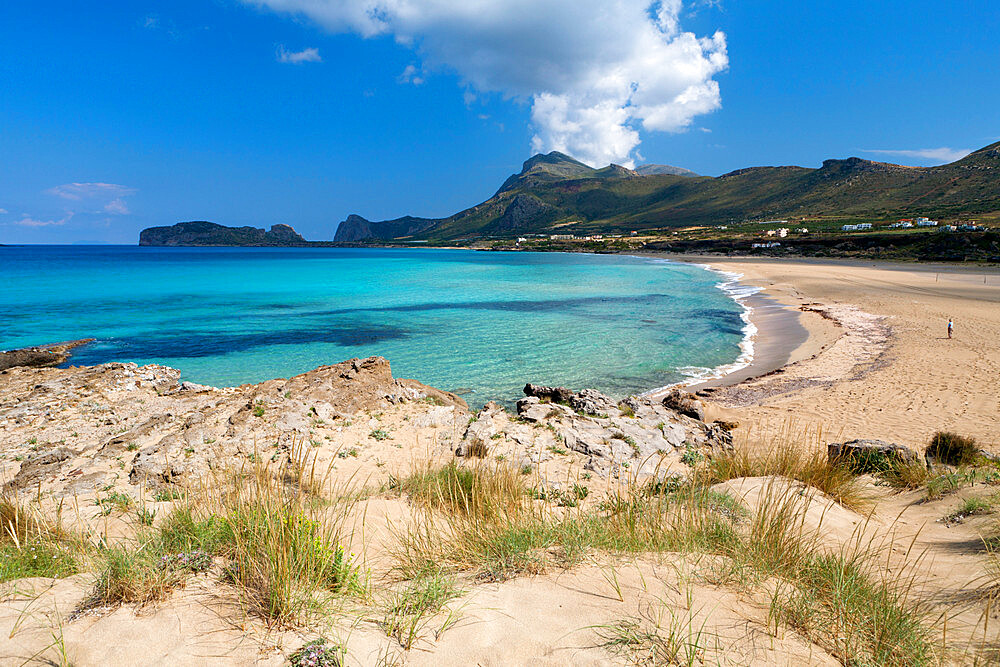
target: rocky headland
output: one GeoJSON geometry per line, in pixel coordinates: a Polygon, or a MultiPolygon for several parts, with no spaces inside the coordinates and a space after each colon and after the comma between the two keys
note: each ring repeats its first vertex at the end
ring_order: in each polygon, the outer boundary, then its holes
{"type": "Polygon", "coordinates": [[[57,366],[68,361],[74,348],[93,342],[94,338],[86,338],[77,340],[16,349],[5,351],[0,351],[0,371],[19,366],[28,367],[48,367],[57,366]]]}
{"type": "Polygon", "coordinates": [[[306,246],[311,244],[290,226],[285,224],[275,224],[268,230],[246,226],[242,227],[229,227],[206,221],[180,222],[174,225],[147,228],[140,232],[139,246],[258,246],[271,247],[306,246]]]}

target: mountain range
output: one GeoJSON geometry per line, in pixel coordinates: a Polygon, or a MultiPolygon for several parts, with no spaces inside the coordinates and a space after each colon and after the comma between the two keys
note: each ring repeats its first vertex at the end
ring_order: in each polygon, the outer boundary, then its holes
{"type": "Polygon", "coordinates": [[[761,219],[823,216],[847,219],[888,219],[918,215],[945,218],[1000,215],[1000,141],[947,165],[931,167],[913,167],[854,158],[825,160],[820,168],[790,166],[745,168],[716,177],[700,176],[687,170],[663,165],[647,165],[634,170],[613,164],[598,170],[557,151],[528,159],[519,173],[509,176],[492,198],[444,219],[409,217],[374,222],[353,214],[339,225],[333,242],[342,244],[400,242],[452,242],[485,238],[508,238],[523,234],[617,232],[665,229],[692,225],[721,224],[761,219]]]}

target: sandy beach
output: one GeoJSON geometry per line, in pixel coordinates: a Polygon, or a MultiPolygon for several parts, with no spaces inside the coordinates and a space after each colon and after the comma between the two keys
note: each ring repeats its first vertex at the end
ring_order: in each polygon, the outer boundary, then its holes
{"type": "Polygon", "coordinates": [[[834,261],[675,257],[679,260],[705,263],[718,270],[742,274],[744,283],[764,288],[749,305],[755,309],[751,317],[758,329],[755,358],[751,366],[737,373],[692,388],[718,387],[711,400],[721,407],[720,413],[754,422],[794,421],[836,437],[884,439],[920,449],[937,430],[950,430],[976,437],[986,449],[1000,450],[1000,271],[996,267],[927,265],[834,261]],[[955,322],[954,338],[948,340],[946,326],[950,316],[955,322]],[[803,339],[795,327],[795,321],[809,334],[803,339]]]}
{"type": "MultiPolygon", "coordinates": [[[[496,405],[472,412],[460,397],[393,376],[385,359],[352,360],[294,377],[220,389],[180,381],[179,370],[123,364],[63,369],[9,368],[0,382],[0,472],[13,509],[62,519],[74,543],[57,531],[24,537],[75,559],[67,568],[37,570],[29,558],[0,590],[0,662],[28,663],[36,656],[80,665],[133,664],[128,648],[141,640],[148,648],[148,664],[283,664],[312,637],[326,637],[343,652],[343,664],[525,665],[640,664],[642,656],[688,655],[692,664],[859,664],[849,656],[876,654],[867,634],[887,613],[910,614],[928,631],[896,628],[895,643],[918,642],[897,659],[869,664],[963,664],[1000,655],[994,617],[996,582],[983,541],[996,534],[997,472],[989,465],[965,472],[944,466],[911,484],[889,484],[874,474],[841,475],[823,452],[810,464],[812,448],[855,438],[880,438],[921,452],[934,432],[947,429],[974,438],[986,449],[999,452],[1000,272],[989,268],[687,257],[763,289],[746,300],[756,332],[752,364],[727,376],[692,386],[704,405],[665,404],[652,394],[620,402],[595,392],[526,399],[515,416],[496,405]],[[236,522],[241,505],[220,504],[219,484],[230,503],[282,497],[282,520],[324,527],[355,561],[364,589],[323,599],[323,611],[283,626],[252,605],[258,582],[231,582],[224,568],[238,554],[223,543],[203,571],[170,574],[161,561],[177,557],[156,535],[174,536],[171,518],[188,510],[236,522]],[[812,589],[815,563],[848,555],[875,589],[915,581],[910,595],[878,608],[870,597],[839,610],[837,579],[812,589]],[[451,468],[481,480],[469,496],[506,498],[512,509],[469,520],[443,503],[441,475],[451,468]],[[777,546],[787,598],[767,588],[775,576],[759,526],[777,526],[776,498],[796,517],[777,546]],[[88,539],[155,556],[113,575],[104,552],[88,539]],[[810,611],[809,623],[789,620],[798,592],[828,601],[810,611]],[[608,502],[627,498],[647,523],[620,523],[608,502]],[[670,473],[679,490],[650,494],[649,478],[670,473]],[[412,602],[430,577],[437,583],[425,603],[412,602]],[[247,470],[264,490],[232,495],[247,484],[247,470]],[[707,520],[723,530],[703,536],[697,527],[707,520]],[[935,662],[914,660],[933,643],[935,662]],[[507,543],[508,534],[536,536],[526,543],[507,543]],[[113,576],[123,587],[103,589],[102,578],[113,576]],[[786,467],[766,457],[790,452],[786,467]],[[948,317],[955,321],[955,336],[945,336],[948,317]],[[789,543],[798,561],[786,564],[789,543]]],[[[7,559],[15,563],[21,547],[7,545],[7,559]]]]}

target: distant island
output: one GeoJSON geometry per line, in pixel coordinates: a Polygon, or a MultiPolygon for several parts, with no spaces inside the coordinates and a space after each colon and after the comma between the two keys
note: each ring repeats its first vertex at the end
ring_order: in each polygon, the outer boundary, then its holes
{"type": "Polygon", "coordinates": [[[139,239],[139,246],[305,246],[312,245],[290,226],[285,224],[275,224],[268,230],[247,226],[241,227],[229,227],[206,221],[190,221],[168,226],[153,227],[142,230],[139,239]]]}

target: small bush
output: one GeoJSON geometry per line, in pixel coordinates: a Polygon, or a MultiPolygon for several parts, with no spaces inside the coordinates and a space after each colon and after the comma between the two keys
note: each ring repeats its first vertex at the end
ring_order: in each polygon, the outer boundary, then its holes
{"type": "Polygon", "coordinates": [[[385,429],[380,428],[372,430],[369,434],[369,437],[378,441],[382,441],[391,438],[391,433],[385,429]]]}
{"type": "Polygon", "coordinates": [[[90,604],[116,605],[129,604],[143,605],[165,598],[169,592],[183,580],[180,572],[161,567],[159,555],[152,549],[140,548],[132,550],[120,545],[108,549],[103,552],[104,569],[100,572],[90,604]]]}
{"type": "Polygon", "coordinates": [[[632,407],[623,401],[617,406],[621,412],[623,417],[631,418],[635,418],[635,413],[632,407]]]}
{"type": "Polygon", "coordinates": [[[701,452],[692,447],[687,447],[680,459],[681,463],[686,465],[692,467],[703,461],[705,458],[701,452]]]}
{"type": "Polygon", "coordinates": [[[326,639],[321,637],[308,642],[289,657],[291,667],[341,667],[344,650],[339,646],[327,643],[326,639]]]}
{"type": "Polygon", "coordinates": [[[977,462],[980,455],[975,438],[961,436],[952,432],[936,432],[925,451],[926,456],[938,461],[955,466],[971,465],[977,462]]]}

